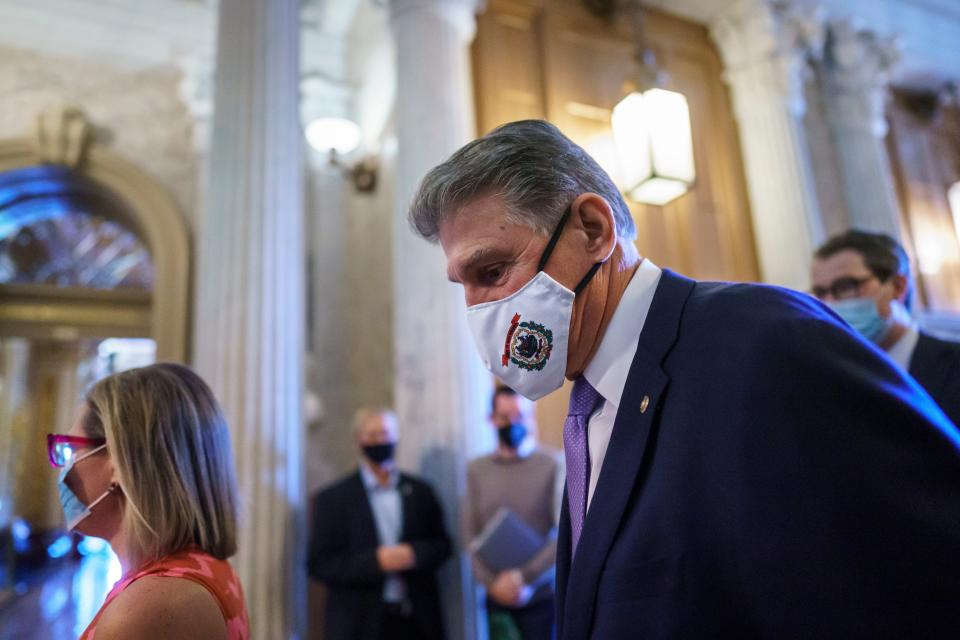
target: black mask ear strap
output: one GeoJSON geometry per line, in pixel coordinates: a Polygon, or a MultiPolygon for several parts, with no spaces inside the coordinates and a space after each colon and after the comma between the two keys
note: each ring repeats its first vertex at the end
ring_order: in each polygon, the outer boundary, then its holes
{"type": "MultiPolygon", "coordinates": [[[[539,262],[537,272],[542,272],[558,241],[572,210],[572,204],[566,208],[546,247],[543,252],[539,262]]],[[[580,293],[588,284],[602,264],[603,263],[595,263],[574,290],[575,295],[580,293]]]]}
{"type": "Polygon", "coordinates": [[[537,272],[543,271],[558,241],[566,223],[571,213],[571,206],[567,207],[557,225],[542,254],[537,268],[537,272]]]}
{"type": "Polygon", "coordinates": [[[594,276],[599,268],[603,265],[602,261],[594,264],[588,272],[584,277],[578,284],[574,290],[575,295],[579,294],[587,285],[594,276]]]}
{"type": "MultiPolygon", "coordinates": [[[[540,264],[537,265],[537,273],[540,273],[547,264],[547,260],[549,260],[554,248],[556,247],[565,226],[570,218],[571,204],[563,213],[552,236],[547,244],[547,248],[543,250],[543,255],[540,256],[540,264]]],[[[599,262],[593,265],[573,291],[574,295],[580,293],[588,284],[603,263],[599,262]]]]}

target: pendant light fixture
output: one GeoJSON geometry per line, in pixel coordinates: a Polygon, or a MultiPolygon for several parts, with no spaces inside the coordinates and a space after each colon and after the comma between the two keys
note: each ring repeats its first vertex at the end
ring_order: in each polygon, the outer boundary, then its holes
{"type": "Polygon", "coordinates": [[[667,88],[666,77],[658,68],[653,51],[647,45],[644,34],[644,10],[641,0],[632,0],[631,5],[634,30],[637,47],[637,70],[635,78],[625,86],[627,95],[613,108],[611,120],[614,142],[620,166],[624,190],[628,198],[636,202],[662,206],[685,194],[692,186],[696,178],[689,107],[685,95],[667,88]]]}

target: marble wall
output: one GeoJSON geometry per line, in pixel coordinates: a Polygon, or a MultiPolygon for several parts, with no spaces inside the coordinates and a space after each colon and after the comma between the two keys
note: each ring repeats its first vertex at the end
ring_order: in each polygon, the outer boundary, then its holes
{"type": "Polygon", "coordinates": [[[98,129],[97,134],[115,152],[138,166],[165,187],[172,195],[192,230],[196,230],[197,171],[198,161],[191,142],[192,118],[179,97],[181,72],[172,65],[133,71],[114,68],[106,64],[54,57],[23,50],[0,47],[0,121],[0,138],[20,138],[30,133],[36,115],[48,106],[65,103],[80,107],[98,129]]]}

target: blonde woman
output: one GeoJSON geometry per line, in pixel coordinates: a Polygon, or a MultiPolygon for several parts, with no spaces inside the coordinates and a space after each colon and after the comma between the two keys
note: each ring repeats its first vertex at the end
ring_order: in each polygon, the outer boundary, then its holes
{"type": "Polygon", "coordinates": [[[106,539],[120,559],[123,574],[80,640],[176,638],[180,640],[246,639],[250,635],[242,588],[227,560],[236,550],[236,489],[228,429],[221,411],[209,387],[189,368],[174,364],[159,364],[108,376],[93,387],[68,434],[47,436],[51,464],[61,468],[59,479],[60,496],[69,530],[106,539]]]}

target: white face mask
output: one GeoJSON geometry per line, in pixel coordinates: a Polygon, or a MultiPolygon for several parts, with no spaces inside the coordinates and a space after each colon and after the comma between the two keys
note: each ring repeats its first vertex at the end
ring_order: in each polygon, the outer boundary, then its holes
{"type": "Polygon", "coordinates": [[[559,388],[563,383],[567,364],[569,333],[575,295],[585,287],[601,264],[595,264],[573,291],[558,283],[543,270],[570,213],[569,208],[562,217],[541,258],[537,274],[514,294],[500,300],[475,305],[467,308],[467,320],[485,367],[493,374],[517,392],[531,400],[536,400],[559,388]]]}

